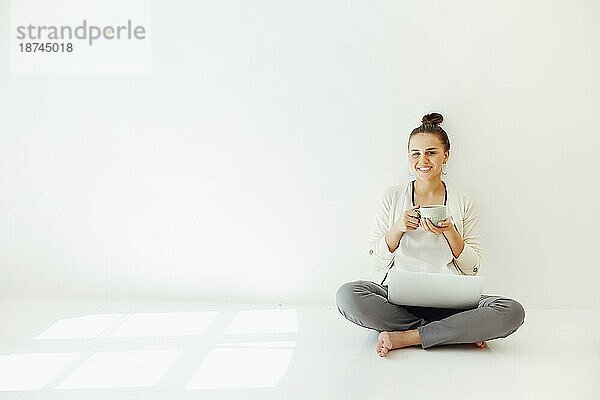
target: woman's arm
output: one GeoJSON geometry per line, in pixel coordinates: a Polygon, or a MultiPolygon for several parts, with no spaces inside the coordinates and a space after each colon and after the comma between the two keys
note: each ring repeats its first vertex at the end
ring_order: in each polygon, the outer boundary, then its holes
{"type": "Polygon", "coordinates": [[[437,226],[427,219],[422,219],[423,228],[435,234],[443,234],[453,254],[453,263],[466,275],[475,275],[480,269],[483,259],[483,253],[479,228],[478,215],[474,202],[464,195],[462,204],[463,208],[462,212],[463,232],[462,236],[458,231],[451,218],[441,221],[437,226]]]}
{"type": "Polygon", "coordinates": [[[400,230],[395,229],[395,225],[392,225],[392,226],[385,236],[386,243],[390,252],[394,252],[399,246],[400,241],[404,233],[403,231],[398,231],[400,230]]]}
{"type": "Polygon", "coordinates": [[[463,251],[465,246],[465,242],[456,229],[451,229],[444,233],[445,236],[452,251],[452,253],[455,259],[459,257],[463,251]]]}
{"type": "MultiPolygon", "coordinates": [[[[459,268],[467,275],[475,275],[479,271],[484,260],[484,256],[479,220],[478,210],[474,201],[467,196],[464,197],[463,226],[463,234],[461,239],[463,242],[463,247],[462,251],[456,252],[451,243],[451,246],[455,261],[459,268]]],[[[453,234],[447,236],[449,243],[453,234]]],[[[455,241],[459,239],[455,237],[451,239],[455,241]]]]}
{"type": "Polygon", "coordinates": [[[390,251],[390,247],[386,240],[386,236],[391,226],[390,221],[390,217],[393,195],[393,188],[388,188],[383,193],[381,199],[380,206],[376,214],[374,229],[369,237],[368,250],[368,254],[369,260],[372,266],[376,271],[380,271],[390,266],[394,257],[394,249],[390,251]]]}

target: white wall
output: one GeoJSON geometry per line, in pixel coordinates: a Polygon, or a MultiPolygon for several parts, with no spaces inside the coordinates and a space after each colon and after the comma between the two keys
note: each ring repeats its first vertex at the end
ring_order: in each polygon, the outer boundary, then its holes
{"type": "Polygon", "coordinates": [[[332,302],[338,285],[352,279],[376,279],[366,260],[366,240],[380,192],[387,186],[407,181],[406,138],[425,112],[442,112],[453,148],[447,180],[470,193],[479,203],[488,257],[485,292],[515,297],[528,306],[600,307],[598,249],[600,219],[594,210],[600,198],[597,186],[599,141],[596,109],[600,103],[599,3],[592,1],[330,1],[152,1],[152,73],[144,75],[15,75],[8,68],[8,1],[0,1],[0,263],[3,293],[79,296],[182,298],[240,301],[332,302]]]}

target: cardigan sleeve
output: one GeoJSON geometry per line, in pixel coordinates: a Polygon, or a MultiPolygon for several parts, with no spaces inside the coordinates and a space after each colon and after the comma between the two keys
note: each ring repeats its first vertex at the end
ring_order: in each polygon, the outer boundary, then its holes
{"type": "Polygon", "coordinates": [[[481,238],[478,210],[474,201],[467,196],[464,197],[463,229],[463,239],[465,243],[464,249],[458,257],[454,259],[461,271],[466,275],[476,275],[480,270],[484,259],[484,255],[481,238]]]}
{"type": "Polygon", "coordinates": [[[378,272],[383,270],[391,265],[394,257],[394,253],[390,252],[386,242],[385,237],[391,226],[390,217],[393,195],[393,191],[388,188],[383,193],[381,197],[380,205],[375,217],[375,222],[373,230],[369,237],[368,252],[369,261],[372,267],[378,272]]]}

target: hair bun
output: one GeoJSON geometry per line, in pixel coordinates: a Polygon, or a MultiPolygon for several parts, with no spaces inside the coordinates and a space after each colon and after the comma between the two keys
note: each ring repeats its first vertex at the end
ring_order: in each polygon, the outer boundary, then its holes
{"type": "Polygon", "coordinates": [[[423,116],[422,120],[422,124],[427,124],[425,123],[437,125],[442,123],[443,119],[442,115],[438,113],[433,113],[423,116]]]}

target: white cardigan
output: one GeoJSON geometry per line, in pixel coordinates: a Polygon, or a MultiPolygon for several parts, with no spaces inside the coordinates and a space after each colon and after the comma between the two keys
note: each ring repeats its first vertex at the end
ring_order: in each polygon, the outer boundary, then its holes
{"type": "MultiPolygon", "coordinates": [[[[453,218],[455,226],[465,243],[464,249],[459,256],[449,263],[447,267],[456,269],[458,273],[465,275],[474,275],[480,272],[484,256],[481,241],[481,237],[477,209],[472,199],[465,194],[454,191],[450,184],[445,183],[448,197],[448,205],[450,214],[453,218]]],[[[395,252],[390,252],[385,239],[385,235],[396,220],[402,216],[407,189],[410,188],[410,183],[406,185],[398,185],[390,187],[384,190],[380,206],[375,219],[375,226],[368,240],[368,254],[369,260],[378,277],[377,283],[382,283],[386,274],[393,265],[395,252]]]]}

